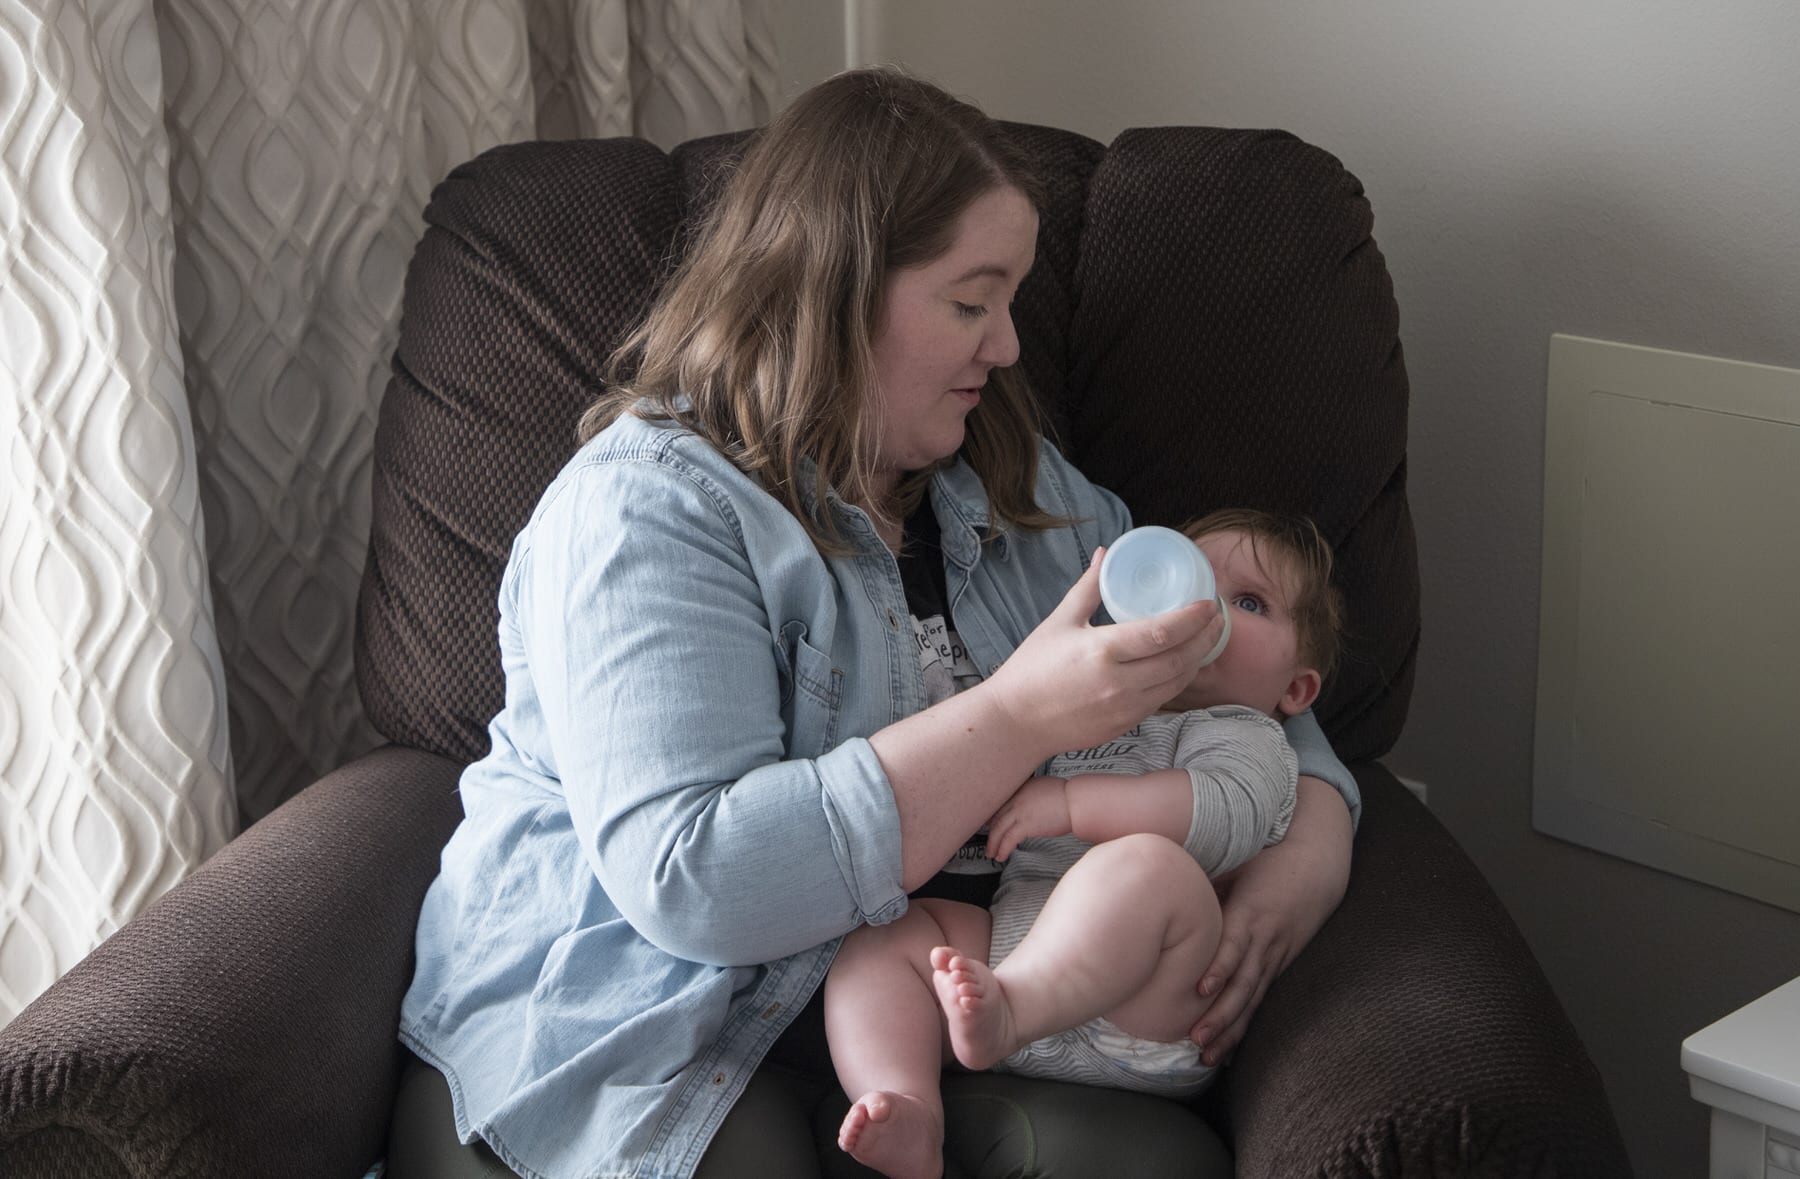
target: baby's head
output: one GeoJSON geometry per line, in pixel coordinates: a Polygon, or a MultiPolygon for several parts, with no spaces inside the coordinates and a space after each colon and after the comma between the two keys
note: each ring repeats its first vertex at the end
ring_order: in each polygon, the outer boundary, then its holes
{"type": "Polygon", "coordinates": [[[1203,550],[1213,568],[1220,595],[1231,610],[1231,636],[1221,657],[1203,669],[1167,707],[1183,710],[1225,704],[1248,705],[1275,717],[1292,716],[1311,706],[1338,656],[1342,608],[1340,594],[1332,584],[1332,550],[1311,519],[1251,509],[1223,509],[1194,521],[1181,530],[1203,550]]]}

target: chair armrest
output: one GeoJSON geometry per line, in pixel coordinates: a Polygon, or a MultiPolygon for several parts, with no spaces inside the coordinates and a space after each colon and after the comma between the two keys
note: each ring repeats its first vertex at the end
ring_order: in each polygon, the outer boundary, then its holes
{"type": "Polygon", "coordinates": [[[1295,1176],[1385,1176],[1450,1174],[1630,1176],[1626,1152],[1599,1076],[1525,941],[1497,898],[1447,830],[1382,767],[1368,763],[1354,767],[1366,801],[1348,891],[1337,913],[1269,991],[1230,1069],[1228,1107],[1240,1179],[1295,1176]]]}
{"type": "Polygon", "coordinates": [[[390,745],[350,763],[311,786],[247,831],[94,951],[0,1031],[0,1172],[9,1175],[205,1174],[322,1176],[360,1174],[381,1152],[402,1056],[396,1038],[399,1004],[411,978],[414,925],[424,892],[437,872],[441,847],[462,815],[455,791],[461,766],[437,756],[390,745]]]}

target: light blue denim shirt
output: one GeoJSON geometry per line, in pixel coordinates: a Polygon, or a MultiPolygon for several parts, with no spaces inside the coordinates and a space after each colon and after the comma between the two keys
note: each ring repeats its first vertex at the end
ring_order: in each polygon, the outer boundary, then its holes
{"type": "MultiPolygon", "coordinates": [[[[823,558],[793,515],[698,436],[627,415],[582,448],[552,483],[514,543],[499,597],[506,703],[490,725],[492,750],[460,780],[465,819],[447,845],[418,921],[416,974],[402,1009],[401,1039],[449,1079],[461,1138],[483,1137],[508,1165],[528,1176],[686,1178],[769,1046],[820,985],[841,936],[861,923],[891,921],[904,911],[897,806],[867,736],[923,708],[923,686],[898,567],[863,513],[827,496],[856,549],[847,557],[823,558]]],[[[1045,445],[1036,489],[1040,506],[1077,523],[1045,532],[1010,532],[983,542],[988,501],[972,470],[960,463],[936,475],[929,491],[941,533],[953,623],[982,674],[990,674],[1061,600],[1097,547],[1129,527],[1127,511],[1045,445]]],[[[1309,715],[1287,726],[1305,772],[1333,781],[1357,815],[1356,786],[1309,715]]]]}

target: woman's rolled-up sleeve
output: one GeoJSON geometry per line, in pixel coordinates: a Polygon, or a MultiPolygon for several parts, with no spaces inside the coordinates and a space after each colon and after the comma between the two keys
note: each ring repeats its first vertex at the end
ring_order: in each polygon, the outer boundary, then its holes
{"type": "Polygon", "coordinates": [[[659,462],[615,459],[572,470],[538,514],[517,598],[525,660],[540,697],[550,753],[588,862],[612,903],[646,940],[679,957],[722,966],[769,962],[829,940],[864,922],[890,920],[904,910],[898,816],[890,785],[867,739],[852,737],[815,759],[786,760],[776,638],[729,499],[702,473],[659,462]]]}
{"type": "Polygon", "coordinates": [[[1334,752],[1310,709],[1284,721],[1283,729],[1298,758],[1298,771],[1301,776],[1318,778],[1329,784],[1342,796],[1348,810],[1354,831],[1359,823],[1362,806],[1359,789],[1354,776],[1334,752]]]}

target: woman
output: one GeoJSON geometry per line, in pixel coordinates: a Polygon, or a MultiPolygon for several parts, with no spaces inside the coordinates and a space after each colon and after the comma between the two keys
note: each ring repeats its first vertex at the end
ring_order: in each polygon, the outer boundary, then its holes
{"type": "MultiPolygon", "coordinates": [[[[506,705],[491,725],[492,751],[462,778],[465,813],[420,916],[417,972],[403,1010],[401,1037],[448,1079],[462,1141],[482,1138],[512,1169],[537,1175],[804,1175],[834,1164],[831,1065],[818,1045],[815,995],[840,937],[860,923],[892,921],[921,886],[979,896],[983,878],[943,873],[986,819],[1050,754],[1110,740],[1185,685],[1223,626],[1211,603],[1134,624],[1094,628],[1096,553],[1130,524],[1123,507],[1040,441],[1008,308],[1035,255],[1037,181],[991,120],[932,87],[884,70],[835,77],[802,97],[754,142],[646,322],[621,348],[613,384],[582,421],[583,447],[552,484],[515,542],[500,595],[506,705]]],[[[1216,997],[1194,1032],[1214,1061],[1231,1050],[1267,984],[1338,903],[1347,875],[1354,785],[1307,716],[1289,729],[1306,775],[1288,840],[1250,863],[1224,900],[1224,944],[1199,986],[1216,997]]],[[[1194,1114],[1153,1098],[1005,1078],[966,1077],[945,1088],[951,1150],[1005,1167],[1008,1143],[1035,1154],[1038,1174],[1090,1172],[1096,1156],[1131,1174],[1193,1173],[1196,1156],[1219,1149],[1194,1114]]]]}

